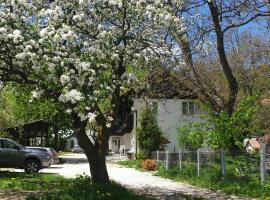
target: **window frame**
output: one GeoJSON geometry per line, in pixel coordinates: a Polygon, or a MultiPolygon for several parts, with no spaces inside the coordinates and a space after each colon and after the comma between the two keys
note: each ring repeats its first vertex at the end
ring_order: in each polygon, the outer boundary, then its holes
{"type": "Polygon", "coordinates": [[[0,143],[1,141],[0,148],[5,149],[9,149],[16,150],[21,147],[18,146],[18,145],[8,140],[1,140],[0,143]],[[12,145],[15,147],[13,148],[8,148],[4,146],[5,141],[7,143],[13,144],[12,145]]]}
{"type": "Polygon", "coordinates": [[[192,116],[196,114],[198,110],[197,108],[197,104],[193,101],[182,101],[182,115],[185,116],[192,116]],[[186,104],[186,108],[184,110],[184,104],[186,104]],[[191,109],[192,107],[192,111],[191,109]]]}

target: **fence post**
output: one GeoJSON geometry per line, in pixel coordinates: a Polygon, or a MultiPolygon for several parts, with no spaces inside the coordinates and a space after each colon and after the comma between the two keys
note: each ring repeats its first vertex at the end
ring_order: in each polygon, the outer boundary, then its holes
{"type": "Polygon", "coordinates": [[[222,174],[224,178],[225,178],[227,174],[226,167],[225,153],[224,149],[221,149],[220,152],[221,160],[221,164],[222,174]]]}
{"type": "Polygon", "coordinates": [[[179,153],[179,166],[181,172],[182,170],[182,150],[180,148],[179,153]]]}
{"type": "Polygon", "coordinates": [[[157,167],[158,169],[159,161],[159,150],[157,150],[157,159],[156,157],[157,163],[157,167]]]}
{"type": "Polygon", "coordinates": [[[201,166],[200,159],[200,149],[198,149],[197,152],[197,176],[200,176],[200,164],[201,166]]]}
{"type": "Polygon", "coordinates": [[[263,145],[262,146],[260,154],[260,171],[261,181],[261,185],[264,185],[266,181],[266,146],[265,144],[263,145]]]}
{"type": "Polygon", "coordinates": [[[166,170],[170,169],[169,168],[169,151],[166,151],[166,170]]]}

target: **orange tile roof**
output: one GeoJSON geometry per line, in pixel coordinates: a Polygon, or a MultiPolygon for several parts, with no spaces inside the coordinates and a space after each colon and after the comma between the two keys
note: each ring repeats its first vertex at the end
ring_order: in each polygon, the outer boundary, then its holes
{"type": "Polygon", "coordinates": [[[250,143],[250,146],[254,149],[261,149],[261,146],[257,139],[258,138],[251,138],[248,142],[249,145],[250,143]]]}
{"type": "Polygon", "coordinates": [[[265,135],[261,137],[260,136],[259,141],[261,141],[263,143],[267,144],[270,143],[270,135],[265,135]]]}

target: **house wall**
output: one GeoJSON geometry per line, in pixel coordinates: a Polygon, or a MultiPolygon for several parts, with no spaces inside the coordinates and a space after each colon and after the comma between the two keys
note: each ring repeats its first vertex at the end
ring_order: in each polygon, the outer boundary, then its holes
{"type": "Polygon", "coordinates": [[[127,133],[122,136],[113,136],[115,135],[110,136],[109,141],[109,150],[112,150],[112,142],[113,138],[120,138],[120,145],[125,145],[125,149],[126,149],[130,150],[132,147],[132,135],[133,137],[132,133],[127,133]]]}
{"type": "Polygon", "coordinates": [[[132,134],[130,133],[126,133],[128,134],[124,134],[121,138],[120,143],[121,145],[125,145],[126,150],[127,149],[131,149],[132,148],[131,144],[132,134]]]}
{"type": "MultiPolygon", "coordinates": [[[[158,99],[151,99],[147,101],[150,102],[157,102],[157,111],[158,113],[157,118],[159,126],[161,130],[164,134],[164,137],[170,141],[170,142],[167,146],[167,150],[174,151],[180,150],[179,149],[179,148],[177,140],[177,129],[182,126],[190,122],[201,121],[200,114],[198,113],[189,116],[185,115],[182,114],[182,102],[192,101],[194,100],[178,99],[166,99],[162,100],[158,99]]],[[[134,149],[136,149],[136,142],[134,142],[136,138],[136,123],[138,128],[140,126],[141,114],[145,108],[146,106],[146,101],[142,99],[134,99],[134,104],[133,106],[137,117],[134,128],[132,132],[132,140],[134,144],[134,149]]]]}

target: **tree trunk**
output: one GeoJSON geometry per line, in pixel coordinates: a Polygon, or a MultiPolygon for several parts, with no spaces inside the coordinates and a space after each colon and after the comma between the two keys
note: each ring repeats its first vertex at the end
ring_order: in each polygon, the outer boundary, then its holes
{"type": "Polygon", "coordinates": [[[56,124],[53,128],[54,138],[54,147],[57,152],[59,151],[59,133],[58,132],[59,130],[56,124]]]}
{"type": "Polygon", "coordinates": [[[91,177],[93,182],[97,183],[105,183],[109,181],[109,178],[107,170],[106,163],[105,154],[100,154],[100,150],[96,149],[91,153],[88,152],[90,151],[86,151],[86,155],[88,159],[90,167],[91,177]]]}
{"type": "MultiPolygon", "coordinates": [[[[208,1],[208,5],[211,13],[213,23],[216,35],[217,45],[217,49],[221,65],[229,86],[229,94],[227,103],[226,108],[227,113],[231,116],[233,114],[235,105],[237,99],[238,91],[238,83],[234,75],[233,74],[232,70],[227,58],[225,49],[224,40],[224,33],[221,26],[220,17],[222,17],[217,6],[215,1],[214,0],[212,1],[208,1]]],[[[231,146],[229,148],[230,153],[234,156],[236,155],[239,148],[235,143],[235,139],[232,137],[230,138],[231,142],[231,146]]]]}
{"type": "Polygon", "coordinates": [[[227,59],[224,43],[224,32],[223,32],[219,18],[220,18],[219,11],[219,10],[215,2],[216,1],[208,1],[208,5],[211,13],[212,19],[213,22],[216,35],[217,45],[217,49],[221,65],[226,78],[229,85],[229,94],[226,111],[231,116],[234,111],[234,107],[236,102],[238,91],[238,84],[227,59]]]}
{"type": "Polygon", "coordinates": [[[86,128],[87,122],[81,122],[79,117],[75,115],[73,117],[75,129],[76,137],[77,135],[79,144],[84,150],[88,160],[90,168],[91,180],[95,183],[105,183],[109,182],[109,178],[106,166],[105,151],[106,153],[106,146],[108,142],[108,138],[106,132],[107,129],[102,126],[99,127],[98,135],[97,138],[93,137],[93,141],[89,139],[89,138],[86,133],[86,128]]]}

